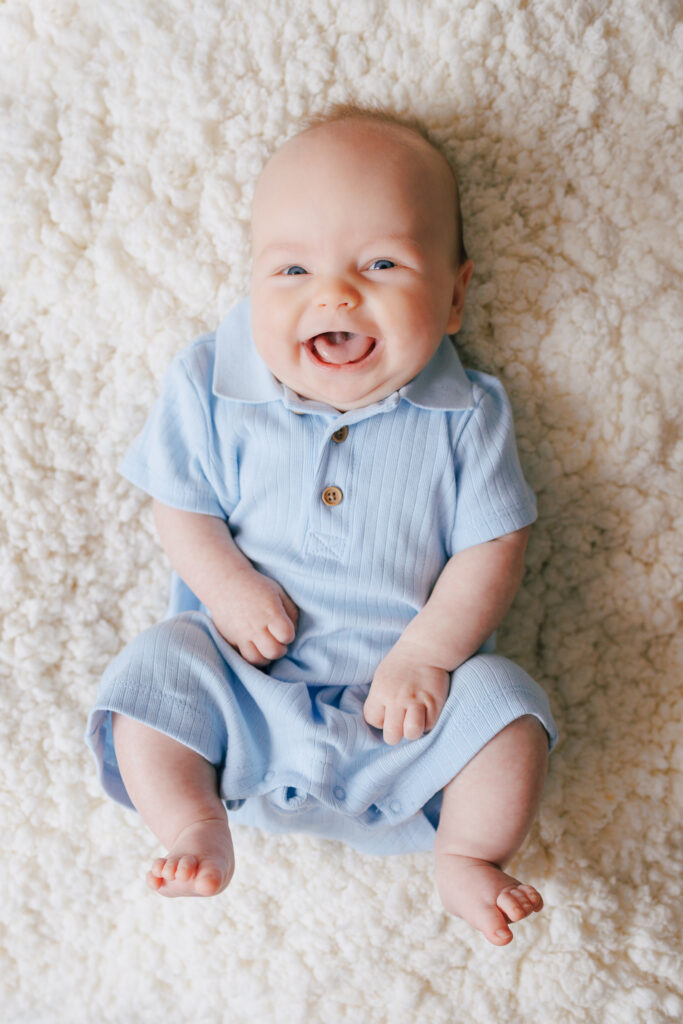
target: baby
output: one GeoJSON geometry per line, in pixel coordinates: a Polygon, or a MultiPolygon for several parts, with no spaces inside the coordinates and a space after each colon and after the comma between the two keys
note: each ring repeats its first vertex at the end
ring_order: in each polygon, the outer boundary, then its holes
{"type": "Polygon", "coordinates": [[[537,889],[505,873],[504,866],[524,840],[537,810],[555,730],[546,696],[522,669],[491,651],[490,641],[521,583],[528,528],[537,512],[519,466],[509,405],[498,380],[462,367],[449,336],[459,330],[473,265],[464,251],[456,178],[442,154],[420,129],[384,113],[345,107],[313,122],[276,152],[257,181],[252,210],[253,265],[250,294],[218,328],[181,352],[167,372],[161,397],[121,469],[153,497],[155,526],[175,572],[169,617],[134,640],[106,671],[87,732],[104,787],[117,800],[135,808],[169,853],[153,863],[147,884],[164,896],[215,895],[229,885],[235,865],[228,818],[274,831],[305,830],[378,854],[434,849],[436,885],[445,910],[468,921],[497,946],[512,941],[510,926],[544,905],[537,889]]]}

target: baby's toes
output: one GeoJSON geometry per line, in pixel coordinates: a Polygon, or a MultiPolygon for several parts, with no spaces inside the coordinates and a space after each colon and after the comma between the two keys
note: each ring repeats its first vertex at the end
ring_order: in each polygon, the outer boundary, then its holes
{"type": "Polygon", "coordinates": [[[180,858],[176,856],[169,856],[163,860],[164,862],[160,877],[167,881],[172,881],[176,879],[176,875],[180,858]]]}
{"type": "Polygon", "coordinates": [[[164,877],[163,873],[165,868],[167,859],[160,856],[153,861],[149,874],[154,878],[160,880],[164,877]]]}
{"type": "Polygon", "coordinates": [[[499,895],[496,902],[499,909],[503,911],[511,922],[518,921],[532,913],[541,909],[543,905],[542,896],[530,885],[515,885],[504,889],[499,895]]]}
{"type": "Polygon", "coordinates": [[[195,889],[200,895],[211,896],[218,892],[223,885],[226,872],[222,871],[218,866],[210,862],[203,864],[197,873],[195,889]]]}
{"type": "Polygon", "coordinates": [[[165,858],[158,858],[153,861],[151,868],[147,873],[146,880],[148,887],[157,892],[164,884],[163,873],[166,861],[165,858]]]}
{"type": "Polygon", "coordinates": [[[164,883],[162,878],[155,874],[153,870],[150,870],[147,874],[146,878],[146,882],[149,888],[155,891],[158,891],[164,883]]]}
{"type": "Polygon", "coordinates": [[[532,886],[527,884],[526,884],[520,885],[518,891],[523,892],[530,903],[532,907],[532,911],[537,912],[544,908],[543,900],[539,892],[532,886]]]}
{"type": "Polygon", "coordinates": [[[177,864],[176,871],[174,876],[177,881],[184,882],[188,881],[194,877],[197,871],[198,865],[196,857],[192,855],[184,855],[179,858],[177,864]]]}

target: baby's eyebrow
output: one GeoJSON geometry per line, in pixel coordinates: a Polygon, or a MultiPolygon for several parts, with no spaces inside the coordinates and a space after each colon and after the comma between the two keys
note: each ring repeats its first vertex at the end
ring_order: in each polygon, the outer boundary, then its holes
{"type": "Polygon", "coordinates": [[[412,251],[421,256],[424,252],[424,248],[416,238],[411,235],[393,234],[383,234],[370,240],[367,244],[366,248],[381,248],[384,246],[398,246],[412,251]]]}
{"type": "Polygon", "coordinates": [[[292,252],[296,247],[294,243],[270,243],[262,249],[260,255],[269,254],[275,254],[279,252],[287,254],[292,252]]]}
{"type": "MultiPolygon", "coordinates": [[[[364,251],[371,251],[380,256],[383,250],[390,249],[395,246],[408,250],[420,257],[424,255],[424,248],[416,238],[410,235],[391,233],[382,233],[375,236],[371,236],[364,240],[358,247],[364,251]]],[[[256,258],[257,261],[266,257],[271,258],[278,256],[288,257],[297,254],[299,257],[303,255],[301,243],[287,242],[271,242],[261,250],[256,258]]]]}

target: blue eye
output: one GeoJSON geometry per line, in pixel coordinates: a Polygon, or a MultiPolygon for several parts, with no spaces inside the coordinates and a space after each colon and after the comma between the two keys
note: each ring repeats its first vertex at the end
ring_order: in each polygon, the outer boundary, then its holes
{"type": "Polygon", "coordinates": [[[370,270],[379,270],[390,269],[395,267],[395,263],[389,259],[383,258],[375,259],[370,266],[370,270]]]}
{"type": "Polygon", "coordinates": [[[297,275],[306,274],[305,269],[297,265],[292,266],[288,267],[284,270],[284,276],[292,276],[297,275]]]}

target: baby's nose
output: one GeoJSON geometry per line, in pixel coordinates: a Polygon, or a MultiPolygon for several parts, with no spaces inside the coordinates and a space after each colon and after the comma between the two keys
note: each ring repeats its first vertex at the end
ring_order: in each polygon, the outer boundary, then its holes
{"type": "Polygon", "coordinates": [[[320,308],[338,309],[343,307],[349,309],[355,309],[360,301],[360,295],[356,288],[348,281],[342,278],[330,277],[320,282],[315,297],[315,303],[320,308]]]}

